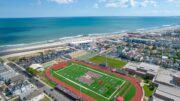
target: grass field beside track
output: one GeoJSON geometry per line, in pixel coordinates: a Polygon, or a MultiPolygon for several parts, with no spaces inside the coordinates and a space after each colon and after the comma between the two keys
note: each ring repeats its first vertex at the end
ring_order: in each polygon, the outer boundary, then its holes
{"type": "Polygon", "coordinates": [[[127,62],[120,60],[107,57],[103,56],[96,56],[94,57],[89,59],[89,61],[99,64],[106,64],[107,61],[107,65],[110,67],[116,68],[120,68],[124,67],[127,63],[127,62]]]}
{"type": "Polygon", "coordinates": [[[91,52],[87,52],[87,53],[77,58],[80,60],[87,60],[95,56],[96,56],[97,53],[91,52]]]}

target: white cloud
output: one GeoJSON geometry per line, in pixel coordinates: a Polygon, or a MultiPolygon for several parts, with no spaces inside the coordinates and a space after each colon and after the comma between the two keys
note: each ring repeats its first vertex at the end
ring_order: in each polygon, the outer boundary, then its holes
{"type": "Polygon", "coordinates": [[[59,4],[66,4],[73,3],[75,1],[73,0],[48,0],[59,4]]]}
{"type": "MultiPolygon", "coordinates": [[[[121,8],[126,7],[142,7],[153,6],[157,6],[157,0],[97,0],[97,4],[96,2],[93,6],[95,8],[99,8],[99,4],[102,4],[106,7],[111,7],[116,8],[120,7],[118,8],[123,7],[121,8]]],[[[76,1],[82,1],[80,0],[46,0],[49,1],[54,2],[60,4],[65,4],[74,3],[76,1]]],[[[180,3],[180,0],[165,0],[163,1],[168,1],[170,3],[180,3]]],[[[40,0],[38,0],[38,4],[41,4],[42,1],[40,0]]],[[[158,3],[160,3],[159,1],[158,3]]]]}
{"type": "Polygon", "coordinates": [[[96,2],[93,6],[93,8],[99,8],[99,4],[97,3],[96,2]]]}
{"type": "Polygon", "coordinates": [[[175,3],[180,3],[180,0],[168,0],[168,2],[175,3]]]}
{"type": "Polygon", "coordinates": [[[170,2],[175,2],[180,1],[180,0],[167,0],[170,2]]]}
{"type": "Polygon", "coordinates": [[[130,0],[130,3],[133,8],[136,4],[136,1],[134,0],[130,0]]]}
{"type": "Polygon", "coordinates": [[[142,2],[140,2],[140,6],[142,7],[146,7],[150,5],[155,7],[156,6],[157,6],[156,2],[153,0],[145,0],[142,2]]]}
{"type": "Polygon", "coordinates": [[[108,3],[104,6],[109,7],[116,8],[121,6],[121,4],[113,2],[112,3],[108,3]]]}
{"type": "Polygon", "coordinates": [[[120,7],[143,7],[152,6],[156,6],[156,1],[154,0],[99,0],[99,3],[104,3],[105,5],[105,7],[111,7],[115,8],[120,7]]]}
{"type": "Polygon", "coordinates": [[[129,4],[129,0],[111,0],[107,1],[108,0],[104,1],[105,3],[105,7],[111,7],[115,8],[120,7],[126,7],[131,6],[129,4]]]}

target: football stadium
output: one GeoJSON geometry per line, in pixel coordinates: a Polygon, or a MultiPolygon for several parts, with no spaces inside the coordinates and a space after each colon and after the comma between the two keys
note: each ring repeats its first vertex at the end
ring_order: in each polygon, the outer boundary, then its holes
{"type": "Polygon", "coordinates": [[[46,70],[46,76],[58,85],[60,85],[68,89],[82,98],[89,101],[110,101],[114,100],[115,101],[119,99],[124,99],[124,101],[138,101],[141,99],[142,95],[142,90],[139,84],[138,85],[138,81],[133,78],[123,75],[117,74],[117,73],[102,69],[101,67],[83,61],[73,60],[69,60],[71,61],[62,62],[54,65],[46,70]]]}

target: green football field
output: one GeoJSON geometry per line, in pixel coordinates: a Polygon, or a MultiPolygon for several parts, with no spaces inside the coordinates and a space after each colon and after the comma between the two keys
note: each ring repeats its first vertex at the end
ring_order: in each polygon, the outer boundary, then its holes
{"type": "Polygon", "coordinates": [[[119,95],[119,92],[124,85],[125,83],[129,82],[129,81],[111,74],[109,74],[99,70],[96,70],[92,68],[80,64],[74,63],[69,63],[66,67],[56,70],[52,70],[51,72],[53,76],[57,78],[71,86],[72,86],[77,89],[78,89],[82,92],[98,100],[99,101],[108,101],[115,98],[113,97],[119,95]]]}

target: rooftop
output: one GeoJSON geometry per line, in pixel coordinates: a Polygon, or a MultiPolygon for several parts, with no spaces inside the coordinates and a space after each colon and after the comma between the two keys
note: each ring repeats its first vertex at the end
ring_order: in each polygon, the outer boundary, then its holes
{"type": "Polygon", "coordinates": [[[180,89],[179,88],[171,87],[163,85],[160,84],[157,89],[155,93],[161,95],[162,95],[169,98],[174,99],[174,101],[179,101],[180,97],[180,89]]]}
{"type": "Polygon", "coordinates": [[[152,72],[158,72],[159,68],[159,66],[155,65],[142,62],[142,63],[139,64],[139,68],[152,72]]]}
{"type": "Polygon", "coordinates": [[[141,64],[133,63],[129,62],[126,66],[123,67],[126,68],[137,71],[138,67],[140,69],[146,70],[147,72],[148,73],[156,75],[159,69],[159,66],[146,63],[139,63],[141,64]]]}
{"type": "Polygon", "coordinates": [[[177,73],[173,73],[173,76],[179,77],[180,79],[180,72],[178,71],[175,72],[177,73]]]}
{"type": "Polygon", "coordinates": [[[167,84],[174,85],[172,84],[173,76],[174,75],[178,75],[176,76],[180,75],[180,72],[178,71],[177,71],[170,69],[165,69],[161,68],[158,73],[158,74],[155,79],[155,81],[157,81],[162,82],[167,84]]]}
{"type": "Polygon", "coordinates": [[[10,79],[11,82],[16,83],[21,82],[19,81],[24,81],[25,79],[26,78],[22,75],[19,75],[15,76],[11,78],[10,79]]]}
{"type": "Polygon", "coordinates": [[[0,73],[2,73],[8,71],[9,69],[2,64],[0,64],[0,73]]]}
{"type": "Polygon", "coordinates": [[[35,69],[35,70],[43,67],[42,65],[38,64],[34,64],[30,65],[30,68],[35,69]]]}
{"type": "Polygon", "coordinates": [[[27,96],[25,98],[26,100],[30,100],[35,97],[43,93],[42,90],[35,90],[35,91],[31,93],[27,96]]]}
{"type": "Polygon", "coordinates": [[[127,62],[129,63],[125,65],[124,68],[128,68],[134,70],[136,70],[138,68],[139,64],[130,62],[127,62]]]}

